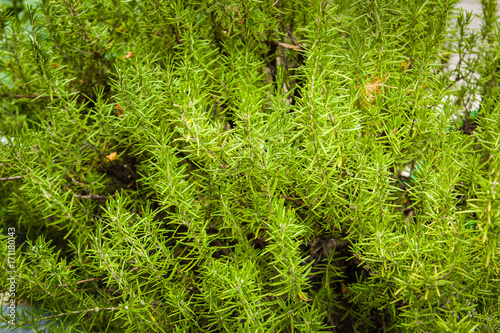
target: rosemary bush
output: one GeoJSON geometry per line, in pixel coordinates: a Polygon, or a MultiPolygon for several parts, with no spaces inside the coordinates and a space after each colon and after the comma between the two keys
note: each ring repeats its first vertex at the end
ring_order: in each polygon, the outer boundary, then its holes
{"type": "Polygon", "coordinates": [[[52,331],[87,332],[499,332],[500,328],[500,191],[500,34],[495,0],[483,0],[482,30],[470,31],[471,14],[455,10],[458,0],[364,0],[190,1],[43,0],[33,8],[17,0],[1,6],[1,74],[0,217],[2,221],[0,290],[9,293],[11,271],[15,270],[15,298],[38,306],[13,320],[4,312],[0,319],[11,327],[39,327],[43,321],[52,331]],[[11,237],[15,238],[15,264],[8,251],[11,237]]]}

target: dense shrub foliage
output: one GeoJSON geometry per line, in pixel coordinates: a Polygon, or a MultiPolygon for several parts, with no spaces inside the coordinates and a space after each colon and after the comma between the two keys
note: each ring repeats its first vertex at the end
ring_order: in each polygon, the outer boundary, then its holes
{"type": "MultiPolygon", "coordinates": [[[[500,328],[500,186],[500,33],[495,0],[483,0],[482,30],[474,32],[467,27],[472,15],[455,10],[457,0],[361,0],[191,1],[43,0],[34,8],[17,1],[1,7],[1,172],[0,217],[2,221],[0,290],[9,291],[9,270],[17,269],[15,297],[38,306],[28,315],[17,314],[14,327],[36,327],[44,316],[52,331],[92,332],[498,332],[500,328]],[[14,267],[7,246],[14,236],[16,247],[14,267]]],[[[9,323],[7,312],[0,320],[9,323]]]]}

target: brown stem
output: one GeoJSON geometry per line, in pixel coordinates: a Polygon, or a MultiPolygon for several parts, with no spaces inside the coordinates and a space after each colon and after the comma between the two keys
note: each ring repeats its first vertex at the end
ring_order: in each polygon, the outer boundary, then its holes
{"type": "Polygon", "coordinates": [[[281,195],[282,198],[286,200],[294,202],[296,204],[303,205],[304,203],[303,201],[299,199],[295,199],[291,197],[283,195],[281,195]]]}
{"type": "Polygon", "coordinates": [[[77,198],[88,199],[102,200],[106,200],[110,198],[107,196],[93,194],[87,195],[83,195],[73,194],[73,196],[77,198]]]}
{"type": "Polygon", "coordinates": [[[301,46],[286,44],[287,43],[278,42],[278,45],[285,48],[289,49],[298,50],[302,50],[302,47],[301,46]]]}
{"type": "Polygon", "coordinates": [[[0,178],[0,181],[14,180],[21,179],[25,176],[19,175],[21,176],[14,176],[10,177],[0,178]]]}
{"type": "Polygon", "coordinates": [[[74,6],[70,4],[67,0],[64,0],[65,3],[70,11],[72,15],[75,19],[84,36],[86,41],[89,41],[90,39],[90,38],[86,30],[82,24],[79,19],[79,15],[76,11],[74,6]]]}
{"type": "Polygon", "coordinates": [[[287,26],[286,25],[280,13],[278,13],[278,16],[283,27],[286,31],[288,35],[294,44],[301,49],[298,45],[298,44],[296,40],[293,35],[293,33],[289,27],[287,26]]]}
{"type": "Polygon", "coordinates": [[[79,284],[93,281],[98,281],[103,279],[101,278],[89,278],[91,279],[82,280],[75,283],[75,284],[79,284]]]}

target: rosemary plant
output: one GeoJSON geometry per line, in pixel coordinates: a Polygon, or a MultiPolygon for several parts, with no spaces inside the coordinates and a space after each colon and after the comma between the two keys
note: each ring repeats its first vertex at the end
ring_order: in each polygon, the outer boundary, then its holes
{"type": "Polygon", "coordinates": [[[483,0],[482,30],[470,30],[471,14],[456,10],[457,0],[328,0],[296,1],[207,0],[141,1],[42,0],[32,7],[18,0],[1,6],[0,18],[0,115],[0,220],[0,289],[13,305],[25,300],[36,306],[29,313],[3,312],[0,319],[9,329],[46,327],[57,332],[500,332],[500,139],[500,31],[495,0],[483,0]]]}

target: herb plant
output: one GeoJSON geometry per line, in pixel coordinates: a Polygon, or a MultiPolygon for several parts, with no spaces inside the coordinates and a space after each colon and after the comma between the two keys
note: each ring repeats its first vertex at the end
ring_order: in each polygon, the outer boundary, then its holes
{"type": "Polygon", "coordinates": [[[0,290],[9,291],[9,230],[15,230],[15,298],[37,305],[29,313],[18,314],[14,324],[5,312],[0,317],[10,328],[47,326],[51,331],[84,332],[499,332],[500,328],[500,186],[500,34],[495,0],[482,0],[482,29],[476,32],[468,28],[472,14],[456,10],[457,0],[372,0],[182,1],[42,0],[33,7],[17,0],[1,6],[0,118],[0,217],[2,221],[0,290]]]}

